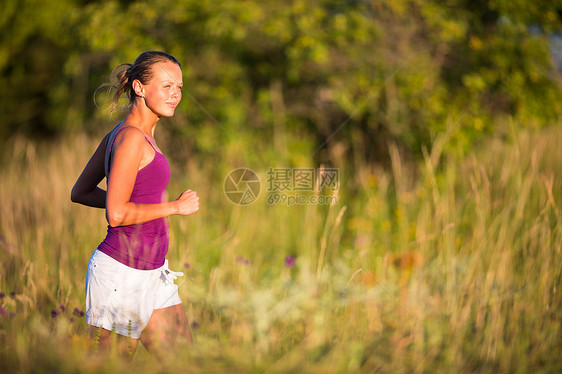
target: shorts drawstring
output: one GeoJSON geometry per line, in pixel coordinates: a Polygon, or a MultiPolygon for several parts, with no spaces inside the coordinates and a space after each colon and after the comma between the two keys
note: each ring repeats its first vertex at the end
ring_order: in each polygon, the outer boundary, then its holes
{"type": "Polygon", "coordinates": [[[169,260],[165,259],[165,262],[161,269],[162,269],[162,273],[163,279],[167,284],[174,284],[175,279],[180,276],[182,276],[185,274],[182,272],[176,272],[169,269],[168,265],[168,261],[169,260]]]}

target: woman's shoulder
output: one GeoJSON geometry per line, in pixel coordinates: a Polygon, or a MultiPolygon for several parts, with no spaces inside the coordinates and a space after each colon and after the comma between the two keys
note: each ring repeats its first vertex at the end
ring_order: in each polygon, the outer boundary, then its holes
{"type": "Polygon", "coordinates": [[[133,126],[121,126],[117,131],[114,142],[115,146],[124,144],[132,146],[135,145],[139,145],[145,141],[145,137],[143,131],[133,126]]]}

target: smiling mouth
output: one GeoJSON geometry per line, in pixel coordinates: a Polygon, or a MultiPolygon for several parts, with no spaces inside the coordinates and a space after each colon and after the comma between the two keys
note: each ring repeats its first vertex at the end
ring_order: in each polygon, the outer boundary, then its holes
{"type": "Polygon", "coordinates": [[[178,104],[176,103],[167,103],[168,105],[174,108],[176,108],[178,104]]]}

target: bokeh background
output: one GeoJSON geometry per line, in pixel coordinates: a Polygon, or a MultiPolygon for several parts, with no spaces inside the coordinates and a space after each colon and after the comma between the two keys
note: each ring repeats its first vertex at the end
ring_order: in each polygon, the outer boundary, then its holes
{"type": "Polygon", "coordinates": [[[555,372],[561,369],[561,230],[562,166],[560,117],[562,113],[562,2],[542,0],[420,0],[158,1],[2,0],[0,18],[0,368],[15,372],[122,370],[127,365],[115,357],[103,360],[92,353],[96,345],[86,338],[83,317],[83,285],[88,258],[105,234],[104,212],[70,204],[70,189],[102,137],[126,115],[124,110],[109,114],[106,104],[112,92],[97,88],[107,81],[113,68],[147,50],[165,50],[183,64],[184,97],[173,118],[160,120],[155,137],[172,165],[171,197],[190,187],[201,195],[201,211],[193,217],[171,217],[170,265],[187,273],[178,283],[197,343],[160,367],[141,348],[131,365],[141,371],[248,372],[555,372]],[[336,197],[336,204],[269,205],[265,190],[253,204],[238,207],[223,192],[226,175],[241,166],[254,170],[265,182],[270,168],[339,169],[339,191],[314,191],[336,197]]]}

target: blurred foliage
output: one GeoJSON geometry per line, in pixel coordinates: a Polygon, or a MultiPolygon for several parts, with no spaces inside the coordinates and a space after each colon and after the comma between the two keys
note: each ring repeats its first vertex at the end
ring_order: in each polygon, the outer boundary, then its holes
{"type": "MultiPolygon", "coordinates": [[[[562,30],[562,2],[547,0],[378,0],[291,0],[285,1],[163,0],[158,1],[4,0],[0,20],[0,134],[4,140],[15,133],[58,136],[67,132],[108,130],[106,113],[97,109],[93,99],[95,90],[118,63],[131,62],[142,50],[159,49],[173,53],[182,63],[186,93],[174,119],[168,121],[169,139],[181,140],[193,152],[214,154],[233,141],[248,150],[254,142],[271,143],[273,154],[287,162],[298,163],[297,154],[309,153],[317,162],[340,163],[350,159],[371,162],[387,158],[387,145],[390,140],[415,157],[440,134],[449,132],[449,150],[464,152],[485,135],[499,131],[506,118],[523,126],[538,127],[557,122],[562,110],[559,76],[548,45],[548,36],[562,30]]],[[[107,99],[107,94],[99,91],[95,97],[98,104],[107,99]]]]}

